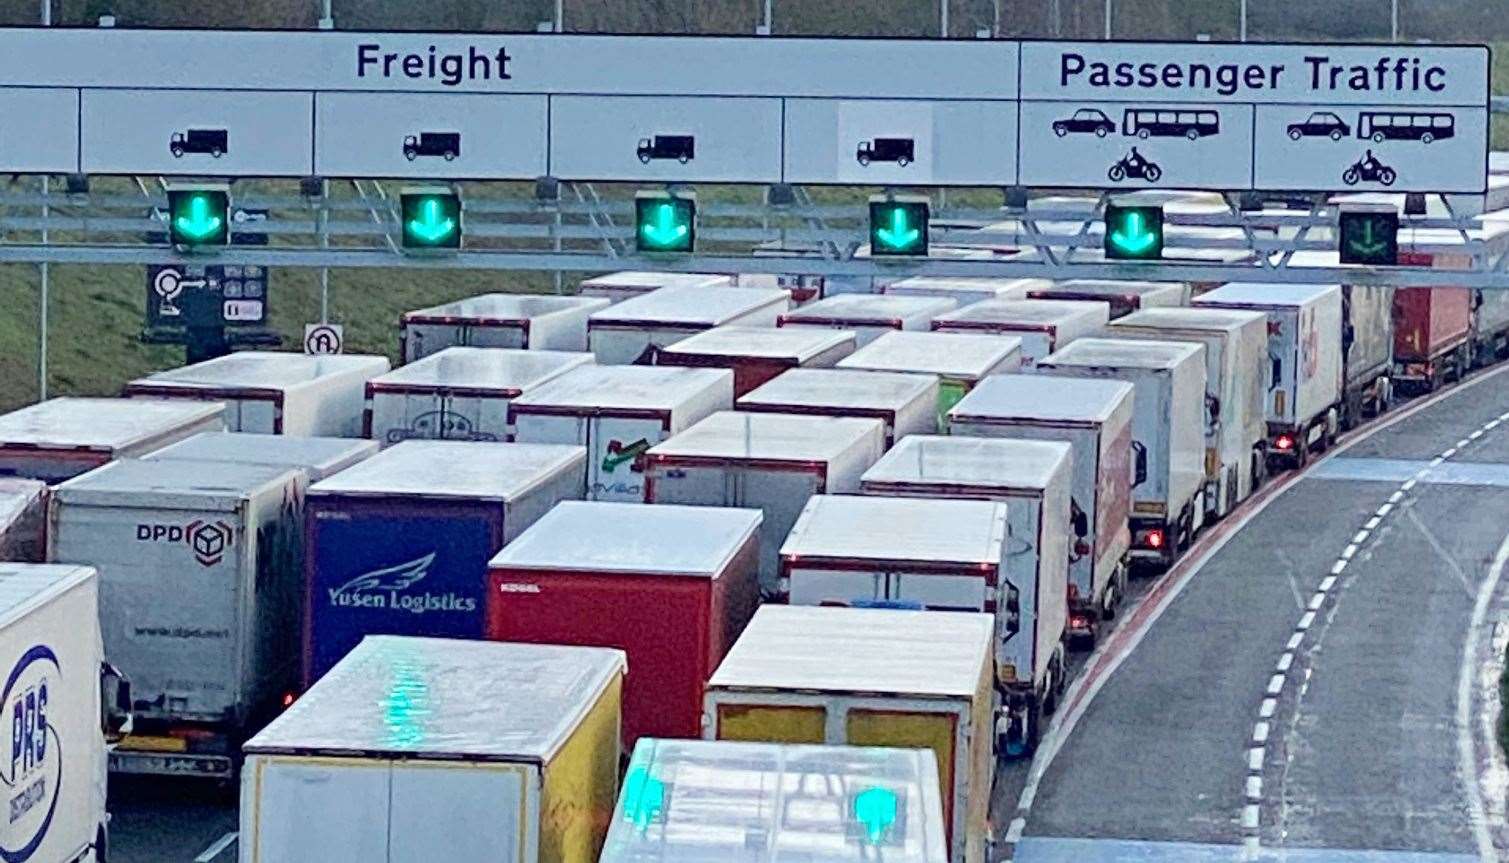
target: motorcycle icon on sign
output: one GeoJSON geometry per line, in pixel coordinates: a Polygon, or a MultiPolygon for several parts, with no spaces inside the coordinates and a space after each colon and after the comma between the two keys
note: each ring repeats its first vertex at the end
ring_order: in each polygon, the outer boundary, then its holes
{"type": "Polygon", "coordinates": [[[1377,159],[1369,148],[1364,158],[1360,159],[1344,171],[1342,175],[1343,182],[1348,185],[1355,185],[1359,182],[1378,182],[1385,186],[1391,186],[1397,178],[1397,172],[1392,168],[1387,166],[1377,159]]]}
{"type": "Polygon", "coordinates": [[[1150,183],[1156,183],[1162,177],[1162,170],[1160,166],[1142,156],[1134,146],[1129,155],[1121,159],[1110,167],[1107,175],[1110,180],[1119,183],[1126,179],[1144,179],[1150,183]]]}

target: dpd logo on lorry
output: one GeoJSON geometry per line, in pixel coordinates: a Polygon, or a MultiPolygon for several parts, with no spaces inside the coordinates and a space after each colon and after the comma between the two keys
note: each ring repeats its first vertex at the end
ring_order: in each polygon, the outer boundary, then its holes
{"type": "Polygon", "coordinates": [[[206,567],[213,566],[221,562],[226,552],[233,542],[234,529],[224,521],[210,522],[197,520],[185,526],[158,524],[137,524],[136,529],[136,540],[144,542],[165,542],[172,543],[183,542],[189,546],[199,564],[206,567]]]}
{"type": "Polygon", "coordinates": [[[328,590],[330,604],[335,607],[403,610],[416,614],[431,612],[457,612],[470,613],[477,609],[477,599],[450,593],[408,592],[410,588],[427,578],[438,552],[432,552],[414,560],[362,574],[333,589],[328,590]]]}
{"type": "Polygon", "coordinates": [[[56,654],[46,645],[34,645],[20,658],[8,676],[0,701],[11,723],[9,757],[0,768],[0,778],[5,802],[0,810],[0,858],[7,863],[24,863],[32,858],[46,837],[52,822],[59,797],[63,770],[61,747],[57,730],[49,722],[50,696],[59,689],[61,671],[56,654]]]}

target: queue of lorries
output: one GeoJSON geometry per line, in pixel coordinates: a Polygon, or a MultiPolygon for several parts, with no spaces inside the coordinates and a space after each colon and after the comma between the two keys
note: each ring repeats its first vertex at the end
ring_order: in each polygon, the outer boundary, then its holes
{"type": "Polygon", "coordinates": [[[0,665],[11,668],[1,706],[13,720],[0,849],[18,860],[106,860],[105,763],[114,771],[241,781],[241,861],[275,863],[443,859],[565,863],[766,859],[983,862],[995,762],[1029,754],[1068,684],[1068,651],[1090,647],[1126,599],[1131,575],[1168,568],[1208,525],[1230,514],[1276,470],[1302,465],[1346,429],[1388,408],[1397,388],[1428,389],[1505,353],[1509,316],[1496,294],[1453,288],[907,278],[837,294],[813,279],[624,273],[589,279],[572,298],[489,294],[402,316],[398,369],[382,357],[243,352],[131,381],[120,398],[58,398],[0,416],[0,560],[0,665]]]}

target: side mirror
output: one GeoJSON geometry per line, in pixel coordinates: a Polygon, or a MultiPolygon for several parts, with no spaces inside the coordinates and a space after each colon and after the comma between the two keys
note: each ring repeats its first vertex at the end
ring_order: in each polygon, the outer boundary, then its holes
{"type": "Polygon", "coordinates": [[[1133,486],[1139,486],[1148,480],[1148,463],[1146,446],[1139,442],[1133,440],[1132,445],[1134,456],[1134,479],[1133,486]]]}
{"type": "Polygon", "coordinates": [[[1071,500],[1071,518],[1072,530],[1076,537],[1082,539],[1088,535],[1089,531],[1088,515],[1079,507],[1077,503],[1071,500]]]}
{"type": "Polygon", "coordinates": [[[101,665],[100,678],[101,700],[101,730],[108,741],[115,742],[131,730],[133,705],[130,684],[123,674],[107,662],[101,665]]]}

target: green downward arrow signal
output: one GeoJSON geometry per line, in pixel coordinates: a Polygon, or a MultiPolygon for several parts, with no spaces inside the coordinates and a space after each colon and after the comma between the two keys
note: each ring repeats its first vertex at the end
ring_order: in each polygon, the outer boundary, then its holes
{"type": "Polygon", "coordinates": [[[686,236],[689,229],[688,225],[678,220],[675,206],[669,203],[662,203],[655,207],[654,221],[643,224],[641,230],[646,240],[657,246],[671,246],[686,236]]]}
{"type": "Polygon", "coordinates": [[[1356,237],[1353,237],[1350,243],[1354,251],[1365,256],[1370,256],[1385,250],[1388,241],[1380,238],[1375,240],[1374,235],[1374,224],[1370,221],[1363,221],[1360,226],[1363,236],[1360,243],[1356,237]]]}
{"type": "Polygon", "coordinates": [[[419,216],[410,220],[407,226],[410,233],[423,241],[433,243],[442,240],[455,230],[455,221],[444,215],[440,201],[434,197],[422,202],[419,216]]]}
{"type": "Polygon", "coordinates": [[[855,797],[853,805],[854,816],[865,828],[867,841],[873,844],[879,843],[886,832],[896,821],[898,806],[897,795],[893,791],[879,787],[872,787],[855,797]]]}
{"type": "Polygon", "coordinates": [[[876,229],[876,236],[890,248],[899,249],[905,248],[913,244],[919,238],[919,229],[910,226],[904,208],[897,207],[892,210],[890,226],[876,229]]]}
{"type": "Polygon", "coordinates": [[[1146,251],[1156,243],[1157,238],[1155,232],[1147,229],[1143,222],[1143,217],[1141,213],[1134,211],[1128,214],[1121,227],[1112,234],[1112,240],[1119,249],[1131,254],[1138,254],[1146,251]]]}
{"type": "Polygon", "coordinates": [[[189,239],[198,240],[210,237],[220,229],[224,220],[219,216],[211,213],[208,198],[202,195],[191,198],[188,215],[179,214],[174,220],[174,224],[179,234],[189,239]]]}

